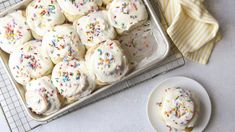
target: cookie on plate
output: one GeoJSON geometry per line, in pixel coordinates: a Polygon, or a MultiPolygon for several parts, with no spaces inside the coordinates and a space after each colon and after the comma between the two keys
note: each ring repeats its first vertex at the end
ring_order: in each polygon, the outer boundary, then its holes
{"type": "Polygon", "coordinates": [[[161,103],[161,114],[166,124],[167,125],[172,128],[179,130],[192,129],[195,125],[198,118],[199,108],[199,102],[195,102],[197,101],[193,99],[192,93],[188,90],[183,89],[178,87],[179,88],[169,88],[165,89],[165,94],[161,103]]]}

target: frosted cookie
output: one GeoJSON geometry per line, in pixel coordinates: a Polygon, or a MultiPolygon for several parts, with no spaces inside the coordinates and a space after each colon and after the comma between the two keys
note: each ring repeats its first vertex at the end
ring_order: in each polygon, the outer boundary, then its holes
{"type": "Polygon", "coordinates": [[[44,35],[42,42],[42,46],[43,48],[48,54],[53,62],[54,63],[56,64],[60,62],[64,59],[66,59],[70,60],[74,58],[81,59],[84,57],[85,52],[85,48],[81,43],[78,35],[75,30],[74,30],[72,25],[66,24],[58,26],[55,27],[44,35]]]}
{"type": "Polygon", "coordinates": [[[90,71],[95,74],[98,86],[99,85],[103,85],[112,83],[119,80],[125,76],[129,69],[129,66],[127,58],[124,53],[122,49],[120,47],[120,43],[117,41],[108,40],[103,43],[99,45],[96,47],[89,49],[86,55],[86,60],[87,66],[89,70],[90,71]]]}
{"type": "Polygon", "coordinates": [[[68,20],[72,22],[75,20],[76,20],[81,17],[90,13],[91,12],[98,10],[98,7],[102,5],[102,0],[57,0],[65,15],[68,20]]]}
{"type": "Polygon", "coordinates": [[[190,91],[179,88],[167,88],[169,89],[165,89],[165,93],[161,106],[161,112],[165,122],[168,126],[178,130],[184,130],[189,128],[193,128],[198,118],[199,106],[198,102],[195,102],[192,95],[190,91]]]}
{"type": "Polygon", "coordinates": [[[30,40],[32,38],[31,33],[29,29],[29,27],[26,22],[26,18],[24,17],[23,12],[19,10],[19,11],[14,12],[9,14],[2,18],[0,18],[0,45],[1,49],[8,53],[12,53],[16,48],[17,47],[22,45],[26,42],[30,40]]]}
{"type": "Polygon", "coordinates": [[[56,0],[34,0],[27,6],[26,10],[26,14],[27,22],[29,26],[32,31],[34,37],[38,39],[42,39],[40,38],[49,30],[56,25],[64,24],[65,18],[56,0]]]}
{"type": "Polygon", "coordinates": [[[111,23],[117,30],[118,33],[121,34],[126,31],[128,31],[144,23],[148,18],[148,14],[145,6],[142,0],[113,0],[111,4],[110,5],[108,12],[108,16],[111,23]]]}
{"type": "Polygon", "coordinates": [[[13,76],[17,82],[23,85],[25,85],[33,79],[35,79],[41,77],[50,73],[53,67],[53,65],[48,55],[43,52],[41,46],[41,41],[32,40],[34,41],[30,41],[21,46],[10,55],[9,62],[9,67],[13,76]]]}
{"type": "Polygon", "coordinates": [[[57,64],[54,68],[52,74],[52,81],[53,85],[57,88],[60,94],[66,99],[66,103],[70,103],[88,95],[93,91],[95,90],[96,85],[94,79],[95,81],[95,78],[93,74],[90,74],[85,65],[84,61],[78,61],[74,59],[75,60],[67,61],[63,61],[57,64]]]}
{"type": "Polygon", "coordinates": [[[57,92],[57,89],[51,84],[51,80],[49,77],[45,76],[40,78],[39,78],[30,82],[26,85],[26,89],[25,98],[27,106],[34,112],[37,114],[42,115],[49,115],[59,110],[62,104],[61,104],[60,100],[60,96],[57,92]]]}
{"type": "Polygon", "coordinates": [[[111,25],[108,20],[107,11],[99,11],[88,14],[87,16],[84,16],[74,23],[74,25],[81,39],[82,43],[88,47],[91,47],[96,45],[108,39],[113,39],[116,37],[116,33],[114,29],[111,25]]]}

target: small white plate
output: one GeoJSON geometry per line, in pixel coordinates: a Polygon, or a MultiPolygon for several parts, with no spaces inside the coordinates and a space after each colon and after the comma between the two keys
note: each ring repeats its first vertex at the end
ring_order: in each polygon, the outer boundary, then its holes
{"type": "Polygon", "coordinates": [[[156,103],[160,103],[162,95],[164,89],[172,87],[180,87],[184,89],[187,89],[195,93],[198,98],[200,102],[200,111],[198,120],[196,125],[193,129],[192,132],[202,132],[206,127],[209,122],[211,114],[211,102],[208,94],[201,84],[200,84],[196,81],[189,78],[183,77],[174,77],[167,79],[160,83],[151,93],[148,100],[147,108],[147,112],[149,120],[151,124],[155,129],[158,132],[165,132],[169,131],[169,129],[165,124],[160,114],[158,107],[156,103]]]}

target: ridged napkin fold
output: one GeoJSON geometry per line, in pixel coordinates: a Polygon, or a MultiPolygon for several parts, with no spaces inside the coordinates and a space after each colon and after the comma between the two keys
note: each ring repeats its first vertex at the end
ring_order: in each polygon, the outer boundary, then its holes
{"type": "Polygon", "coordinates": [[[220,40],[221,37],[219,33],[218,34],[219,25],[216,19],[208,12],[203,4],[204,0],[159,0],[161,7],[162,12],[164,15],[168,26],[167,31],[168,34],[171,38],[174,43],[184,56],[190,60],[203,64],[207,64],[211,54],[216,42],[220,40]]]}

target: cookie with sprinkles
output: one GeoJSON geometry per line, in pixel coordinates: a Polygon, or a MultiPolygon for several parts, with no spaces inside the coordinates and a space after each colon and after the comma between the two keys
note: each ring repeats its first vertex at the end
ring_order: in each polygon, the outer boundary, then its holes
{"type": "Polygon", "coordinates": [[[88,47],[88,48],[96,45],[108,39],[115,39],[116,35],[116,31],[114,29],[111,25],[108,19],[107,11],[103,11],[105,10],[101,11],[93,12],[85,16],[81,17],[80,19],[74,22],[74,25],[81,39],[82,43],[88,47]]]}
{"type": "Polygon", "coordinates": [[[11,73],[16,81],[21,84],[24,85],[25,85],[33,79],[34,79],[50,74],[53,67],[53,64],[48,55],[43,52],[41,45],[41,41],[35,40],[33,40],[26,43],[18,48],[10,55],[9,62],[9,66],[11,73]]]}
{"type": "Polygon", "coordinates": [[[26,85],[26,89],[25,98],[27,106],[34,112],[37,114],[42,115],[49,115],[59,110],[62,105],[61,101],[62,99],[58,93],[56,88],[52,85],[50,77],[46,76],[39,78],[30,82],[26,85]]]}
{"type": "Polygon", "coordinates": [[[147,21],[148,17],[148,14],[145,6],[142,0],[113,0],[108,10],[108,16],[111,23],[117,30],[118,33],[121,34],[143,24],[143,23],[147,21]]]}
{"type": "Polygon", "coordinates": [[[29,27],[27,23],[26,24],[26,19],[24,15],[23,11],[19,10],[5,16],[5,17],[0,18],[0,45],[1,49],[8,53],[12,53],[15,49],[31,39],[32,39],[31,30],[30,32],[29,27]]]}
{"type": "Polygon", "coordinates": [[[75,59],[69,61],[65,60],[55,65],[55,66],[52,73],[52,81],[53,85],[57,88],[60,94],[66,99],[66,103],[71,103],[84,97],[88,95],[93,91],[94,91],[96,87],[95,80],[95,76],[88,71],[87,69],[84,61],[79,61],[75,59]]]}
{"type": "Polygon", "coordinates": [[[93,48],[89,49],[85,57],[87,66],[89,70],[90,71],[95,74],[97,83],[99,85],[103,85],[110,84],[123,78],[127,73],[129,69],[129,65],[128,60],[121,47],[119,42],[115,40],[108,40],[103,43],[93,48]]]}
{"type": "Polygon", "coordinates": [[[26,10],[26,14],[27,22],[29,26],[32,31],[33,35],[36,39],[41,39],[44,34],[53,27],[57,25],[63,24],[65,20],[65,17],[62,12],[61,9],[56,0],[34,0],[27,6],[26,10]]]}
{"type": "Polygon", "coordinates": [[[95,11],[99,9],[99,6],[102,6],[102,0],[57,0],[59,4],[63,11],[63,12],[68,20],[72,22],[76,20],[85,15],[89,14],[91,12],[95,11]]]}
{"type": "Polygon", "coordinates": [[[84,45],[81,44],[79,36],[73,28],[73,26],[68,24],[64,24],[64,25],[55,26],[55,27],[44,35],[42,42],[42,46],[43,48],[47,53],[55,65],[56,64],[60,62],[64,59],[70,60],[74,58],[80,59],[84,59],[83,58],[85,54],[85,49],[84,45]]]}
{"type": "Polygon", "coordinates": [[[162,117],[163,117],[166,124],[168,126],[177,130],[184,130],[188,128],[193,128],[195,125],[198,118],[199,110],[200,108],[199,103],[192,94],[189,90],[187,90],[177,87],[179,88],[169,88],[165,89],[165,91],[162,102],[161,103],[161,109],[162,117]]]}

